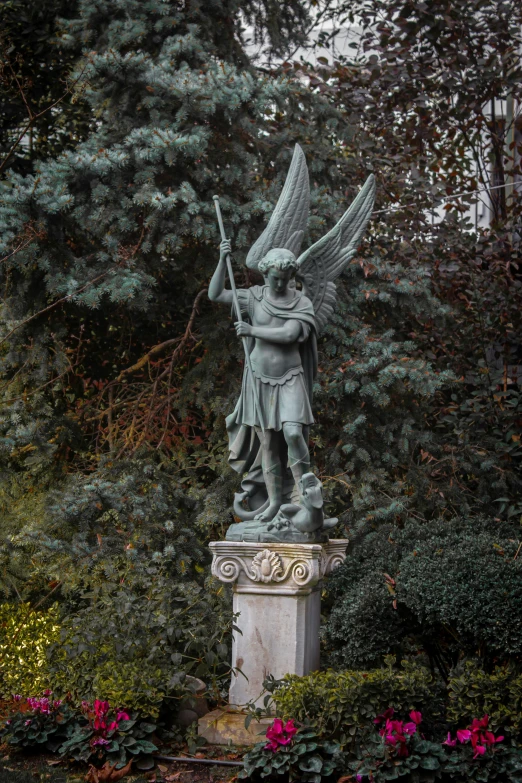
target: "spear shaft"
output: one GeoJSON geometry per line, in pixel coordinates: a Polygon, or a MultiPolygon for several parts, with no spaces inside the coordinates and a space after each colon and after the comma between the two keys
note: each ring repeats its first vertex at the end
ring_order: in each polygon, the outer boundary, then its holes
{"type": "MultiPolygon", "coordinates": [[[[263,433],[265,432],[264,421],[251,364],[251,360],[246,336],[242,336],[245,358],[252,382],[252,386],[255,406],[261,429],[263,433]]],[[[232,297],[237,319],[240,323],[243,321],[239,304],[231,262],[231,257],[229,253],[226,256],[226,264],[231,287],[232,297]]],[[[222,241],[226,241],[226,237],[219,201],[219,196],[213,196],[222,241]]]]}

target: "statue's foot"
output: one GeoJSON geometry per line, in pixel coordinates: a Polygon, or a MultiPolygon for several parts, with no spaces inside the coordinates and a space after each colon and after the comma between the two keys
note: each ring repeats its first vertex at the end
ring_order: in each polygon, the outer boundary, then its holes
{"type": "Polygon", "coordinates": [[[259,514],[254,517],[254,520],[259,522],[266,523],[271,522],[278,512],[280,504],[278,503],[271,503],[266,510],[259,514]]]}

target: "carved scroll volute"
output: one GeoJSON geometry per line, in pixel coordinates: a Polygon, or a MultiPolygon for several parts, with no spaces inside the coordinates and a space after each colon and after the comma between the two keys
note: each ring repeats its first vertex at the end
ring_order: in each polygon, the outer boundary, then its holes
{"type": "Polygon", "coordinates": [[[223,556],[225,557],[218,557],[213,559],[212,566],[212,575],[221,581],[227,583],[233,583],[238,580],[243,564],[238,558],[223,556]]]}

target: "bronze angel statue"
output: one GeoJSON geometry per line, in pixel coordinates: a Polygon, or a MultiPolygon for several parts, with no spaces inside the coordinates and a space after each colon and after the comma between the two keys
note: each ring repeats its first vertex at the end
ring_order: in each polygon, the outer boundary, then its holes
{"type": "Polygon", "coordinates": [[[235,494],[234,513],[243,521],[230,527],[227,533],[228,540],[310,542],[325,540],[325,530],[337,520],[324,520],[321,484],[311,471],[308,442],[309,428],[314,422],[312,407],[312,387],[317,368],[317,337],[334,311],[336,300],[335,280],[355,255],[373,208],[375,193],[374,176],[370,175],[354,201],[331,231],[300,255],[300,249],[308,221],[310,190],[306,159],[300,146],[296,145],[284,187],[268,225],[248,253],[246,264],[264,276],[264,284],[236,291],[230,265],[231,243],[225,239],[218,202],[216,206],[222,234],[219,262],[209,286],[209,297],[212,301],[235,306],[236,332],[245,344],[246,359],[241,391],[236,407],[226,420],[229,442],[229,464],[242,476],[241,493],[235,494]],[[231,291],[224,288],[228,263],[231,291]]]}

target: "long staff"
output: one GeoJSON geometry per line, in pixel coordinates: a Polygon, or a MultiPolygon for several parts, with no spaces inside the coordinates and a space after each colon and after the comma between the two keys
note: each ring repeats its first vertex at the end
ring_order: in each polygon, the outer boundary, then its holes
{"type": "MultiPolygon", "coordinates": [[[[255,406],[261,429],[263,433],[265,432],[264,421],[256,386],[251,364],[251,360],[246,336],[242,336],[242,340],[244,349],[247,366],[252,380],[252,386],[255,406]]],[[[226,264],[231,287],[233,302],[236,313],[237,321],[242,322],[241,310],[239,305],[232,267],[230,254],[226,254],[226,264]]],[[[215,195],[213,198],[220,230],[222,241],[226,241],[226,236],[219,203],[219,196],[215,195]]]]}

